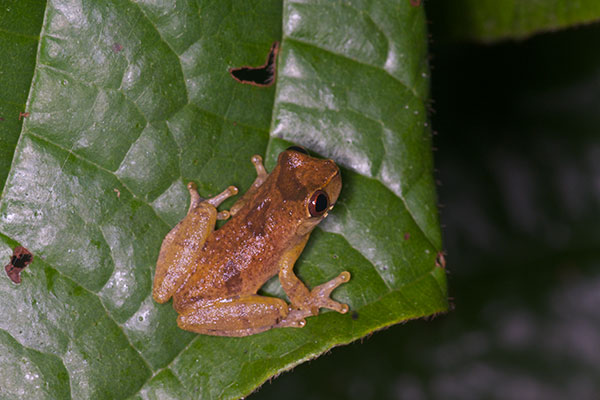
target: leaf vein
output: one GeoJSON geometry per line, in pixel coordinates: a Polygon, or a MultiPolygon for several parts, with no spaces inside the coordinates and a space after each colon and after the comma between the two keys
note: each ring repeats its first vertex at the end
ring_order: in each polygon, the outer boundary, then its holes
{"type": "Polygon", "coordinates": [[[155,215],[165,226],[169,228],[170,224],[165,221],[154,209],[151,205],[141,199],[123,182],[121,180],[114,172],[109,170],[102,166],[71,150],[67,149],[59,144],[45,137],[38,134],[31,130],[28,130],[26,133],[36,138],[56,147],[74,157],[104,172],[113,176],[129,193],[133,198],[147,205],[151,209],[155,215]]]}
{"type": "MultiPolygon", "coordinates": [[[[128,1],[133,5],[139,10],[143,17],[155,30],[160,39],[169,49],[172,53],[176,56],[182,77],[186,77],[185,76],[179,55],[174,49],[171,45],[162,35],[159,29],[147,15],[137,2],[128,1]]],[[[189,95],[186,84],[185,86],[184,84],[186,101],[183,105],[189,103],[189,95]]]]}
{"type": "Polygon", "coordinates": [[[316,49],[329,53],[335,56],[340,57],[358,64],[366,66],[377,70],[382,72],[390,77],[401,85],[417,99],[423,103],[426,101],[418,95],[415,89],[409,86],[408,84],[397,77],[391,74],[385,69],[375,65],[366,63],[365,62],[352,57],[345,54],[333,51],[324,47],[319,46],[313,43],[297,38],[287,36],[285,40],[294,42],[315,48],[316,49]]]}

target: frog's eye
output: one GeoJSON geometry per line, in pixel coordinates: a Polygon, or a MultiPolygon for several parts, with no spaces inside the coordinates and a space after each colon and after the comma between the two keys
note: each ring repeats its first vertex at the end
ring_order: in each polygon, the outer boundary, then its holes
{"type": "Polygon", "coordinates": [[[303,147],[302,146],[298,146],[294,145],[287,148],[286,150],[291,150],[299,152],[304,154],[309,155],[308,151],[303,147]]]}
{"type": "Polygon", "coordinates": [[[311,197],[308,204],[308,209],[311,216],[314,217],[321,216],[329,207],[329,200],[328,196],[326,192],[322,190],[316,190],[311,197]]]}

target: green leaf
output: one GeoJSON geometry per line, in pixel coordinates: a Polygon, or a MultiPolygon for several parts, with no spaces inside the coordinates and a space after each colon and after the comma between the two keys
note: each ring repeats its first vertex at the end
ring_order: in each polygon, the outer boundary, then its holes
{"type": "Polygon", "coordinates": [[[428,8],[442,37],[449,36],[456,38],[483,41],[491,41],[510,38],[515,39],[521,39],[539,32],[552,31],[563,28],[594,22],[600,20],[600,3],[595,0],[556,0],[534,1],[496,0],[457,0],[453,1],[439,1],[428,4],[428,8]]]}
{"type": "MultiPolygon", "coordinates": [[[[444,311],[446,307],[445,271],[435,263],[442,246],[435,202],[429,132],[426,115],[428,75],[424,12],[407,1],[335,4],[328,2],[177,2],[174,6],[146,1],[74,2],[57,0],[46,6],[44,13],[27,15],[27,5],[15,12],[27,21],[15,26],[6,23],[1,32],[11,40],[25,27],[40,34],[36,52],[22,53],[16,63],[35,67],[19,85],[29,85],[26,122],[12,130],[12,146],[3,152],[6,180],[0,201],[0,258],[8,261],[16,244],[26,246],[36,257],[16,286],[4,275],[0,280],[0,343],[5,367],[0,375],[0,397],[66,398],[151,398],[158,396],[201,398],[234,398],[246,395],[267,379],[337,345],[347,343],[391,324],[444,311]],[[179,330],[171,304],[157,305],[150,294],[155,263],[163,236],[185,215],[189,198],[184,184],[195,180],[202,196],[213,195],[231,184],[247,190],[255,175],[249,157],[265,153],[268,167],[289,142],[300,144],[321,155],[333,158],[342,168],[344,188],[334,211],[312,236],[296,267],[297,274],[311,287],[349,269],[353,279],[335,291],[333,297],[350,305],[351,313],[324,312],[301,329],[276,329],[245,338],[209,337],[179,330]],[[246,86],[229,77],[229,68],[262,65],[273,41],[281,41],[277,81],[272,87],[246,86]]],[[[262,289],[268,295],[285,296],[275,278],[262,289]]]]}
{"type": "Polygon", "coordinates": [[[14,152],[21,130],[23,119],[22,114],[25,110],[25,105],[30,87],[36,62],[36,51],[38,43],[38,37],[43,17],[43,7],[38,6],[35,1],[20,1],[0,6],[0,48],[4,52],[0,60],[0,193],[4,186],[14,152]]]}

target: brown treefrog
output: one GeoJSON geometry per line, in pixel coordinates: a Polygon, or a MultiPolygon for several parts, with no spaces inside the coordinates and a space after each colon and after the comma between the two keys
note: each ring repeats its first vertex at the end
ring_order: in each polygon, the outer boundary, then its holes
{"type": "Polygon", "coordinates": [[[154,277],[153,298],[161,304],[173,297],[173,305],[178,314],[177,322],[180,328],[203,334],[225,336],[247,336],[278,327],[304,327],[306,317],[319,314],[319,308],[328,308],[344,314],[348,311],[348,306],[330,299],[330,293],[341,284],[349,281],[351,273],[344,271],[333,279],[310,290],[294,275],[293,268],[314,227],[325,218],[336,202],[341,189],[341,176],[338,168],[332,160],[319,159],[309,156],[303,148],[293,146],[279,154],[277,165],[270,174],[266,172],[259,155],[251,158],[257,172],[257,177],[248,191],[227,211],[218,212],[216,207],[229,197],[237,194],[237,188],[231,186],[215,197],[205,200],[201,199],[193,183],[188,184],[191,200],[187,216],[169,232],[162,243],[154,277]],[[276,273],[291,305],[278,298],[257,295],[257,291],[276,273]],[[229,219],[231,215],[231,220],[215,231],[216,219],[229,219]]]}

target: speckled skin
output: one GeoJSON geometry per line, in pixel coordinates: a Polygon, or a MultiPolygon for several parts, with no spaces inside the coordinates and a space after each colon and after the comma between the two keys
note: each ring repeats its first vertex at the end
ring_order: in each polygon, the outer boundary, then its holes
{"type": "Polygon", "coordinates": [[[201,201],[193,184],[188,185],[192,198],[188,214],[164,239],[157,264],[153,292],[156,301],[163,304],[173,295],[175,308],[179,314],[178,325],[184,329],[204,334],[226,336],[246,336],[277,327],[301,327],[305,325],[305,317],[318,314],[320,308],[329,308],[345,314],[349,307],[329,299],[331,291],[351,278],[347,270],[332,280],[309,291],[293,272],[293,265],[301,253],[313,228],[326,217],[339,195],[341,188],[341,177],[338,168],[333,161],[318,159],[294,150],[286,150],[279,155],[278,162],[272,173],[267,174],[258,155],[252,158],[258,175],[250,190],[227,211],[217,212],[216,208],[223,200],[237,193],[237,188],[231,187],[216,197],[201,201]],[[280,299],[256,295],[258,289],[276,273],[292,305],[280,299]],[[318,191],[325,192],[329,200],[325,209],[311,216],[310,203],[318,191]],[[226,219],[231,215],[232,219],[219,229],[213,230],[217,219],[226,219]]]}

